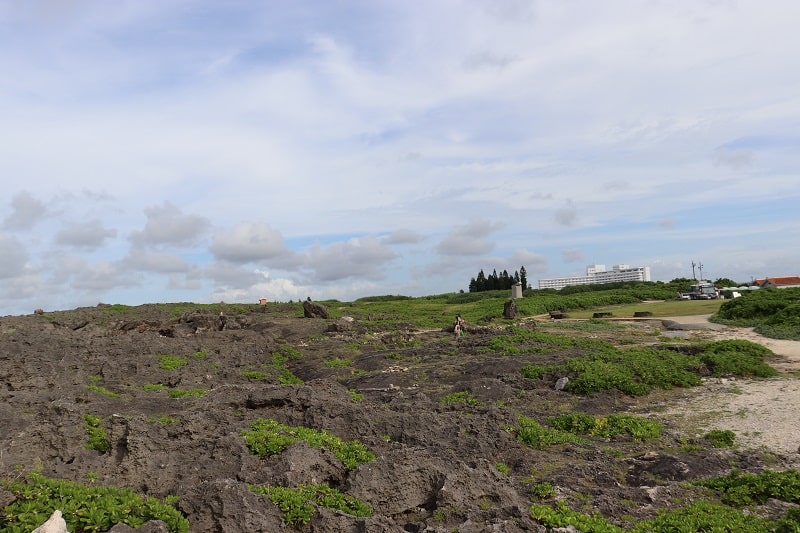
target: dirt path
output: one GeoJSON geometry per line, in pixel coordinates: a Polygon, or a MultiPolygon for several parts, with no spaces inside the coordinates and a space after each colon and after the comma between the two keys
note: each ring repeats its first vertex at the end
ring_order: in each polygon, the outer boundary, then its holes
{"type": "Polygon", "coordinates": [[[708,325],[701,329],[677,330],[694,338],[711,340],[742,339],[760,344],[770,349],[776,356],[767,362],[779,371],[780,377],[756,380],[712,379],[686,396],[667,402],[664,414],[687,423],[701,432],[713,429],[725,429],[735,431],[738,446],[768,449],[787,456],[795,467],[800,467],[800,379],[800,341],[777,340],[764,337],[754,332],[752,328],[735,328],[708,323],[708,315],[686,317],[666,318],[680,324],[708,325]]]}

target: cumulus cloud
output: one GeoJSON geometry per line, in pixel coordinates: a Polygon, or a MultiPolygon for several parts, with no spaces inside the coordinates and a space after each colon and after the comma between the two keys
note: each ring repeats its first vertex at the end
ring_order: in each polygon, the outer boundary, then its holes
{"type": "Polygon", "coordinates": [[[544,255],[540,254],[523,249],[519,249],[512,254],[509,260],[510,264],[515,265],[524,266],[528,274],[529,275],[538,272],[545,272],[548,267],[548,258],[544,255]]]}
{"type": "Polygon", "coordinates": [[[14,237],[0,233],[0,279],[8,279],[21,275],[25,272],[28,259],[28,254],[22,242],[14,237]]]}
{"type": "Polygon", "coordinates": [[[353,238],[348,241],[336,243],[326,246],[315,245],[308,252],[307,267],[313,271],[316,279],[324,282],[344,279],[354,277],[376,280],[386,278],[385,266],[391,261],[399,257],[374,235],[361,238],[353,238]]]}
{"type": "Polygon", "coordinates": [[[229,231],[216,233],[214,236],[209,250],[218,260],[239,263],[266,261],[289,253],[280,232],[275,230],[265,223],[243,222],[229,231]]]}
{"type": "Polygon", "coordinates": [[[10,230],[25,230],[33,228],[39,221],[47,215],[47,209],[44,203],[36,198],[27,191],[23,191],[15,195],[10,202],[12,211],[3,221],[3,227],[10,230]]]}
{"type": "Polygon", "coordinates": [[[503,228],[504,224],[497,222],[483,220],[481,221],[472,221],[465,225],[456,228],[443,238],[436,248],[438,253],[450,256],[473,255],[482,255],[490,252],[496,247],[496,243],[488,237],[503,228]]]}
{"type": "Polygon", "coordinates": [[[210,226],[210,222],[207,218],[197,215],[183,214],[179,208],[166,200],[163,205],[148,208],[144,210],[147,220],[144,230],[132,232],[130,239],[133,243],[140,246],[168,245],[183,246],[188,246],[196,243],[198,239],[210,226]]]}
{"type": "Polygon", "coordinates": [[[117,234],[116,230],[105,228],[104,223],[98,219],[94,219],[84,222],[67,224],[60,230],[56,233],[55,240],[57,244],[65,245],[90,250],[94,250],[101,247],[107,239],[115,237],[117,234]]]}

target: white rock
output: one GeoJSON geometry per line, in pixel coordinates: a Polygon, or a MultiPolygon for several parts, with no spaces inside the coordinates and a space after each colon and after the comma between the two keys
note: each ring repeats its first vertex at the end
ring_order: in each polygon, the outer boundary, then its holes
{"type": "Polygon", "coordinates": [[[68,533],[66,523],[62,516],[62,512],[59,510],[55,510],[47,521],[33,531],[32,533],[68,533]]]}

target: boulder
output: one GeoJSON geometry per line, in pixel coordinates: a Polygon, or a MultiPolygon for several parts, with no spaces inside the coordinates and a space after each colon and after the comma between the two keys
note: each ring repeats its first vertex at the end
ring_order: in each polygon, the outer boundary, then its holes
{"type": "Polygon", "coordinates": [[[62,516],[62,512],[59,510],[55,510],[47,521],[33,531],[32,533],[68,533],[66,523],[62,516]]]}
{"type": "Polygon", "coordinates": [[[505,301],[504,308],[503,314],[504,318],[508,319],[512,319],[517,317],[519,313],[516,304],[514,300],[505,301]]]}
{"type": "Polygon", "coordinates": [[[314,302],[309,299],[303,302],[304,317],[308,318],[322,318],[327,319],[329,318],[329,314],[326,308],[322,305],[314,302]]]}

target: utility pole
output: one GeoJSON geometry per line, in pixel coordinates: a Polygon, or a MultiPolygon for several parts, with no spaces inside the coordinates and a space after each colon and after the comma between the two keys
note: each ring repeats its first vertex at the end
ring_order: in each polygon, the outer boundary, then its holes
{"type": "Polygon", "coordinates": [[[702,273],[703,265],[702,263],[699,263],[698,268],[699,266],[700,277],[700,281],[703,281],[703,277],[702,273]]]}
{"type": "Polygon", "coordinates": [[[695,272],[696,263],[693,261],[692,260],[691,264],[693,272],[693,279],[696,280],[697,280],[695,272]]]}

